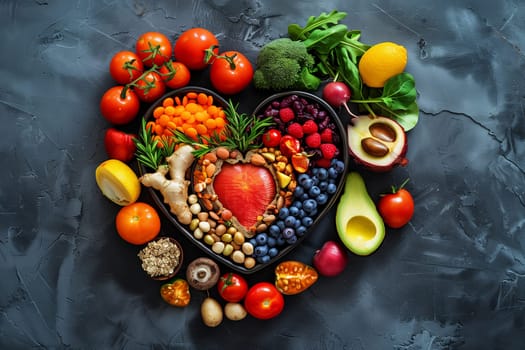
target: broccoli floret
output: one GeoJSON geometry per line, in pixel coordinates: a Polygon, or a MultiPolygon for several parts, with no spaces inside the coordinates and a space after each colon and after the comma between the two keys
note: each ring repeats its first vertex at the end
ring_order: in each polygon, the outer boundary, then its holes
{"type": "Polygon", "coordinates": [[[303,43],[299,41],[294,41],[288,38],[281,38],[271,41],[262,47],[257,58],[256,67],[253,79],[254,85],[257,89],[272,90],[278,91],[287,89],[316,90],[320,84],[320,79],[312,73],[314,62],[313,56],[309,54],[303,43]]]}

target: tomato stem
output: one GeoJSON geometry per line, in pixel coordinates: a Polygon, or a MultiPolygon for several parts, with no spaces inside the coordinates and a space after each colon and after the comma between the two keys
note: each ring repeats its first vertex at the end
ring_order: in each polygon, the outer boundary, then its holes
{"type": "Polygon", "coordinates": [[[204,59],[205,63],[210,63],[210,62],[212,58],[217,59],[222,59],[226,60],[229,64],[231,70],[235,70],[236,66],[234,60],[237,55],[237,53],[232,54],[231,56],[225,55],[219,55],[214,52],[214,50],[218,48],[218,45],[213,45],[209,47],[211,48],[206,49],[205,52],[205,57],[204,59]]]}

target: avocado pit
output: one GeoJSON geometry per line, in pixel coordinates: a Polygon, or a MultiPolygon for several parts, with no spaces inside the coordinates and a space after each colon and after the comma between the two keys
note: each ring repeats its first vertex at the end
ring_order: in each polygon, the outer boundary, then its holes
{"type": "Polygon", "coordinates": [[[407,150],[407,141],[405,132],[401,125],[395,121],[389,118],[380,116],[360,116],[352,119],[348,127],[348,136],[349,152],[356,162],[371,171],[382,172],[390,170],[397,165],[405,165],[409,162],[405,157],[407,150]]]}

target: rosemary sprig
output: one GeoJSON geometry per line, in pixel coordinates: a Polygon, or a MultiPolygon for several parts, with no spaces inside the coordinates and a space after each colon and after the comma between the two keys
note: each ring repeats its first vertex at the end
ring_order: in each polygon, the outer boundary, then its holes
{"type": "Polygon", "coordinates": [[[158,145],[159,141],[153,137],[152,132],[146,126],[146,120],[142,119],[140,131],[138,137],[133,139],[136,147],[136,151],[135,154],[138,161],[146,167],[155,170],[162,165],[167,165],[166,158],[172,154],[175,146],[173,142],[168,142],[165,138],[161,138],[161,146],[158,145]]]}
{"type": "Polygon", "coordinates": [[[220,146],[228,148],[230,150],[238,150],[243,153],[253,149],[260,148],[261,144],[256,142],[259,137],[266,131],[266,129],[274,124],[272,117],[259,118],[256,116],[238,112],[238,104],[234,105],[230,99],[225,112],[227,122],[223,131],[222,137],[216,132],[209,137],[198,136],[196,140],[186,136],[183,132],[176,130],[173,131],[178,142],[186,143],[196,147],[193,153],[195,157],[200,157],[220,146]]]}

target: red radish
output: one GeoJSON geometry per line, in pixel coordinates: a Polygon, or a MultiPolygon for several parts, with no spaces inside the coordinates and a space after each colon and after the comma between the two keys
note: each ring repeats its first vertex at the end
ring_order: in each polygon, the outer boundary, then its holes
{"type": "Polygon", "coordinates": [[[323,89],[322,96],[325,101],[333,107],[338,107],[343,106],[349,114],[350,116],[355,117],[355,114],[351,112],[347,104],[351,96],[351,92],[349,88],[346,84],[342,82],[335,81],[333,82],[327,83],[323,89]]]}
{"type": "Polygon", "coordinates": [[[327,277],[331,277],[336,276],[343,272],[347,264],[349,259],[347,251],[342,245],[337,242],[333,241],[327,241],[321,248],[315,252],[313,259],[313,264],[319,274],[327,277]]]}

